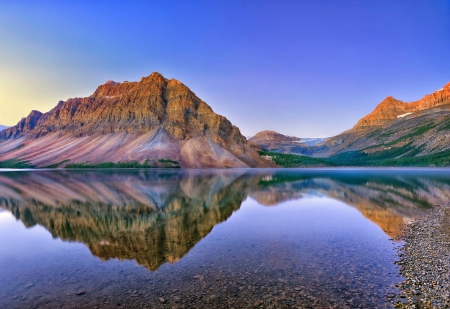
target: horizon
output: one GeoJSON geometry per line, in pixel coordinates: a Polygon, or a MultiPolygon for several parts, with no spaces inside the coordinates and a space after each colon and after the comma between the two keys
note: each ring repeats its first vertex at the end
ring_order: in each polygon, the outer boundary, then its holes
{"type": "Polygon", "coordinates": [[[0,36],[6,47],[0,51],[0,63],[5,69],[0,72],[0,125],[12,126],[35,109],[46,113],[62,99],[90,96],[97,86],[111,80],[122,82],[126,80],[135,81],[156,71],[168,78],[180,80],[218,113],[226,117],[248,137],[266,129],[286,135],[302,137],[331,137],[351,128],[389,95],[405,102],[416,101],[450,82],[449,40],[450,28],[450,2],[442,0],[434,2],[417,1],[412,6],[410,1],[367,3],[352,1],[337,4],[330,1],[316,3],[283,1],[281,6],[267,1],[242,3],[236,11],[237,2],[218,2],[214,4],[203,1],[184,3],[123,4],[114,2],[63,4],[49,0],[38,5],[31,2],[0,4],[0,36]]]}

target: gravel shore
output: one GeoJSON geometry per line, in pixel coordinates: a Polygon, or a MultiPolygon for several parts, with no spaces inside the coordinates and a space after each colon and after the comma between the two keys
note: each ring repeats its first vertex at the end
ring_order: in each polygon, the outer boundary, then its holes
{"type": "Polygon", "coordinates": [[[432,210],[405,228],[404,238],[405,244],[399,251],[400,261],[397,262],[401,267],[400,273],[406,278],[405,282],[398,284],[398,288],[402,291],[396,301],[395,308],[450,308],[450,205],[435,205],[432,210]]]}

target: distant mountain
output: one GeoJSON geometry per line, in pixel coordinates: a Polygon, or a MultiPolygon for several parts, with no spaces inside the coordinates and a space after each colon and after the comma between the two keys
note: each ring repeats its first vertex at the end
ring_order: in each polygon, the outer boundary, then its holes
{"type": "Polygon", "coordinates": [[[249,139],[249,141],[258,145],[264,149],[276,152],[292,154],[300,154],[306,152],[307,147],[316,145],[319,143],[323,142],[328,138],[302,138],[291,136],[287,136],[274,131],[261,131],[254,136],[249,139]]]}
{"type": "Polygon", "coordinates": [[[147,160],[154,163],[163,160],[177,161],[182,167],[261,167],[274,166],[271,162],[260,158],[253,144],[249,144],[246,139],[234,125],[226,118],[213,112],[210,106],[197,97],[190,89],[176,79],[168,80],[158,73],[153,73],[137,82],[127,82],[119,83],[110,81],[98,87],[91,96],[60,101],[55,108],[46,113],[33,111],[15,126],[0,132],[0,161],[20,160],[38,167],[64,165],[70,162],[94,164],[104,162],[134,161],[143,162],[147,160]]]}
{"type": "Polygon", "coordinates": [[[7,126],[0,125],[0,132],[8,128],[7,126]]]}

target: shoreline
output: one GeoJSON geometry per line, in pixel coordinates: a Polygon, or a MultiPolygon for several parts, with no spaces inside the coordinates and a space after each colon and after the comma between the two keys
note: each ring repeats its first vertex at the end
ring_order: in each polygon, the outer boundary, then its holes
{"type": "Polygon", "coordinates": [[[404,244],[398,253],[400,259],[396,264],[400,265],[400,274],[407,279],[396,286],[402,291],[397,297],[395,304],[395,308],[450,308],[450,204],[444,205],[437,204],[424,215],[405,227],[403,236],[404,244]]]}

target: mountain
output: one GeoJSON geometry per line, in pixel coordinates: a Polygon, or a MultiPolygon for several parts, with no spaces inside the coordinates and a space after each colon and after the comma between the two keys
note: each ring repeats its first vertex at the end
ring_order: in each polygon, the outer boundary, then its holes
{"type": "Polygon", "coordinates": [[[379,104],[372,113],[364,117],[351,129],[327,140],[327,141],[309,150],[314,156],[326,157],[356,151],[362,156],[367,156],[380,159],[394,159],[430,156],[450,156],[450,83],[439,90],[415,102],[407,103],[389,97],[379,104]]]}
{"type": "Polygon", "coordinates": [[[295,149],[298,144],[301,140],[300,138],[291,136],[287,136],[273,131],[261,131],[254,136],[249,139],[249,141],[256,144],[260,146],[264,149],[272,151],[286,153],[284,152],[291,153],[295,153],[295,149]]]}
{"type": "Polygon", "coordinates": [[[324,140],[311,146],[304,143],[297,143],[296,147],[287,147],[284,141],[277,144],[275,134],[271,142],[257,141],[264,148],[269,144],[269,149],[273,151],[314,157],[325,158],[330,165],[359,166],[434,166],[450,166],[450,83],[440,89],[414,102],[406,103],[389,96],[377,106],[372,113],[362,118],[353,128],[338,135],[324,140]]]}
{"type": "Polygon", "coordinates": [[[0,125],[0,132],[8,128],[7,126],[0,125]]]}
{"type": "Polygon", "coordinates": [[[287,136],[274,131],[261,131],[254,136],[249,139],[249,141],[256,144],[266,150],[283,153],[301,154],[305,151],[305,147],[317,145],[315,144],[322,142],[327,138],[300,138],[292,136],[287,136]]]}
{"type": "Polygon", "coordinates": [[[409,103],[404,102],[396,99],[391,96],[388,97],[377,106],[373,112],[359,120],[354,129],[358,129],[368,127],[373,127],[382,126],[398,119],[400,119],[409,115],[413,115],[418,112],[445,105],[450,104],[450,82],[447,85],[433,93],[428,95],[417,101],[409,103]]]}
{"type": "Polygon", "coordinates": [[[156,163],[160,160],[170,160],[178,162],[183,167],[264,167],[273,166],[272,162],[260,158],[255,148],[228,119],[213,112],[210,106],[197,97],[188,87],[175,79],[168,80],[158,73],[153,73],[137,82],[125,82],[121,83],[110,81],[98,87],[91,96],[60,101],[55,108],[46,113],[33,111],[15,126],[0,132],[0,162],[21,161],[36,167],[55,166],[63,166],[68,163],[85,163],[94,164],[104,162],[150,161],[156,163]]]}

